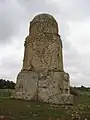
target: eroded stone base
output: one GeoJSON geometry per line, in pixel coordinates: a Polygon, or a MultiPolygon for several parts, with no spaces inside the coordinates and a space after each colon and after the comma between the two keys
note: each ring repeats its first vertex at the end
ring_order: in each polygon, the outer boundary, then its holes
{"type": "Polygon", "coordinates": [[[73,96],[69,94],[60,94],[56,95],[51,98],[50,98],[48,102],[50,103],[57,104],[65,104],[72,105],[73,103],[73,96]]]}
{"type": "Polygon", "coordinates": [[[33,100],[37,100],[48,103],[55,104],[73,104],[73,96],[68,93],[70,92],[65,93],[65,92],[64,88],[67,90],[69,90],[69,85],[67,80],[66,83],[67,81],[67,85],[64,87],[65,82],[64,79],[64,74],[65,74],[64,72],[52,71],[48,71],[46,72],[42,71],[38,72],[28,71],[24,71],[20,73],[19,73],[17,82],[16,87],[16,91],[14,96],[16,99],[33,100]]]}
{"type": "MultiPolygon", "coordinates": [[[[47,95],[45,98],[41,97],[37,100],[40,101],[52,104],[56,104],[65,105],[63,104],[69,105],[73,105],[73,96],[70,94],[57,94],[59,95],[55,95],[50,98],[49,99],[47,95]]],[[[16,96],[13,96],[13,98],[18,99],[28,100],[32,100],[31,96],[29,95],[27,95],[27,93],[18,92],[14,95],[16,96]]]]}

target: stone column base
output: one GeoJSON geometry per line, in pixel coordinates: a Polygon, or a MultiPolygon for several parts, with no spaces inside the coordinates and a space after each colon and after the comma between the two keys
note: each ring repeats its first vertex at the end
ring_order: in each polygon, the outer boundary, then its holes
{"type": "Polygon", "coordinates": [[[63,86],[65,86],[65,88],[68,88],[69,84],[69,82],[67,81],[63,82],[64,80],[64,74],[66,73],[62,72],[57,72],[51,71],[44,73],[46,72],[35,72],[29,71],[31,72],[22,72],[19,74],[16,88],[15,93],[15,99],[33,100],[36,100],[52,104],[73,104],[73,96],[68,93],[69,92],[65,93],[64,91],[65,91],[63,86]],[[68,84],[65,84],[66,83],[68,84]]]}
{"type": "MultiPolygon", "coordinates": [[[[53,104],[66,105],[73,105],[73,95],[69,94],[57,94],[59,95],[55,95],[49,98],[50,99],[41,98],[41,97],[37,100],[40,101],[47,103],[53,104]]],[[[32,100],[32,98],[31,97],[26,95],[26,94],[21,92],[17,92],[15,95],[14,97],[13,95],[13,98],[18,99],[28,100],[32,100]]]]}

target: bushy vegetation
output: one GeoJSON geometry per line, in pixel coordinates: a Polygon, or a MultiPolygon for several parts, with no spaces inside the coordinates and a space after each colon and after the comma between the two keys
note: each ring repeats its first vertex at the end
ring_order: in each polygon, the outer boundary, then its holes
{"type": "Polygon", "coordinates": [[[79,96],[80,94],[79,90],[75,89],[77,88],[70,87],[70,94],[71,94],[75,96],[79,96]]]}
{"type": "Polygon", "coordinates": [[[81,87],[72,87],[75,89],[82,91],[90,91],[90,87],[86,87],[82,85],[81,87]]]}
{"type": "Polygon", "coordinates": [[[14,89],[15,87],[15,83],[12,81],[0,79],[0,89],[14,89]]]}
{"type": "Polygon", "coordinates": [[[79,96],[82,95],[87,96],[85,95],[90,96],[90,87],[80,86],[82,87],[70,87],[70,93],[75,96],[79,96]]]}

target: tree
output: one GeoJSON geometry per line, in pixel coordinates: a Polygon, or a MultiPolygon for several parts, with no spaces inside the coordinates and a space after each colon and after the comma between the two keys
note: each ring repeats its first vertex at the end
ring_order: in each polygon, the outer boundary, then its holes
{"type": "Polygon", "coordinates": [[[0,89],[15,89],[15,83],[12,81],[0,79],[0,89]]]}

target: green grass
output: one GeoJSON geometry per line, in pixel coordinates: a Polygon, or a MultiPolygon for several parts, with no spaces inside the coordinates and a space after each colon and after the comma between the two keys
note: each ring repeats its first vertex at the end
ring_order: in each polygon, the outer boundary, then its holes
{"type": "Polygon", "coordinates": [[[90,120],[90,97],[78,96],[80,97],[75,97],[74,106],[56,106],[44,103],[42,103],[34,101],[17,100],[11,99],[4,99],[2,98],[0,102],[0,114],[4,116],[8,116],[15,120],[72,120],[72,114],[76,115],[77,112],[77,116],[83,117],[83,119],[84,120],[84,118],[88,118],[88,120],[90,120]]]}
{"type": "Polygon", "coordinates": [[[2,115],[6,115],[11,116],[17,120],[29,120],[33,119],[40,120],[40,119],[42,120],[52,118],[54,119],[59,117],[63,117],[64,111],[64,109],[60,108],[55,109],[55,107],[53,110],[51,106],[50,108],[50,105],[43,103],[45,104],[33,101],[29,101],[17,100],[2,100],[0,103],[0,112],[2,115]]]}
{"type": "Polygon", "coordinates": [[[12,93],[12,90],[10,89],[0,89],[0,97],[10,97],[12,93]]]}
{"type": "Polygon", "coordinates": [[[71,118],[74,116],[75,118],[76,116],[81,118],[80,120],[85,120],[86,117],[88,119],[86,120],[90,120],[90,96],[80,96],[74,97],[74,103],[73,107],[72,105],[65,106],[65,105],[60,106],[62,105],[57,106],[59,105],[52,105],[44,103],[41,103],[37,101],[30,101],[20,100],[10,99],[8,96],[8,92],[7,90],[5,94],[1,94],[4,96],[2,97],[0,97],[0,115],[3,116],[9,117],[10,118],[6,120],[75,120],[71,118]]]}

